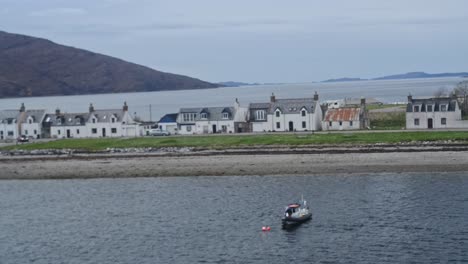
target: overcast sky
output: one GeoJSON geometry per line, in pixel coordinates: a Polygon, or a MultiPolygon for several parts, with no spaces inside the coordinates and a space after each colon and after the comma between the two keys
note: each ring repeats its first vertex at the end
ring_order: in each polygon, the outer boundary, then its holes
{"type": "Polygon", "coordinates": [[[290,1],[262,0],[104,0],[0,0],[0,30],[46,38],[58,43],[94,51],[168,72],[183,74],[213,82],[229,80],[251,82],[307,82],[342,77],[357,77],[368,78],[411,71],[442,72],[468,71],[468,1],[464,0],[297,0],[290,1]]]}

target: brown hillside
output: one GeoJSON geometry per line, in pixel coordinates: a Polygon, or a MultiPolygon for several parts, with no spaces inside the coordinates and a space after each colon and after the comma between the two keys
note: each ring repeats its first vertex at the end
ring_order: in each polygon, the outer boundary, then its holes
{"type": "Polygon", "coordinates": [[[0,97],[35,96],[66,95],[153,91],[212,88],[220,86],[185,76],[162,72],[112,57],[54,43],[48,40],[21,35],[8,33],[0,31],[0,97]]]}

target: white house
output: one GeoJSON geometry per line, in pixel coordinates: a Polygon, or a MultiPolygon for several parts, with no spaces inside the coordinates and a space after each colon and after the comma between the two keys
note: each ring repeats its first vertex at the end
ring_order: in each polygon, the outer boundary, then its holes
{"type": "Polygon", "coordinates": [[[270,98],[270,102],[266,103],[251,103],[249,106],[249,119],[253,132],[286,131],[316,131],[321,130],[322,110],[319,103],[319,97],[317,93],[315,93],[313,98],[285,99],[277,99],[273,93],[270,98]]]}
{"type": "Polygon", "coordinates": [[[54,114],[47,114],[43,122],[43,133],[48,136],[52,138],[84,138],[88,137],[88,131],[86,128],[86,121],[88,118],[88,113],[61,113],[59,109],[57,109],[54,114]]]}
{"type": "Polygon", "coordinates": [[[22,113],[19,125],[20,130],[20,134],[29,137],[37,139],[42,138],[46,136],[43,132],[42,127],[42,123],[46,115],[46,110],[26,110],[24,104],[22,104],[20,111],[22,113]]]}
{"type": "Polygon", "coordinates": [[[164,131],[167,131],[171,133],[172,134],[178,134],[178,129],[177,120],[178,114],[176,113],[170,113],[172,114],[167,114],[162,117],[158,122],[158,128],[164,131]]]}
{"type": "Polygon", "coordinates": [[[89,112],[89,116],[86,123],[88,137],[133,137],[142,136],[142,133],[137,122],[136,123],[128,112],[128,107],[125,101],[122,109],[95,110],[93,105],[90,103],[89,112]]]}
{"type": "Polygon", "coordinates": [[[4,141],[5,140],[12,140],[16,139],[19,135],[19,127],[18,120],[20,117],[20,112],[17,110],[3,110],[1,111],[0,112],[0,140],[4,141]]]}
{"type": "Polygon", "coordinates": [[[180,108],[177,119],[178,129],[178,134],[202,134],[225,133],[248,132],[247,116],[248,112],[246,108],[241,107],[237,99],[233,107],[214,107],[192,108],[180,108]]]}
{"type": "Polygon", "coordinates": [[[333,130],[356,130],[365,129],[369,127],[369,120],[367,111],[366,106],[366,100],[363,98],[360,103],[360,107],[348,107],[328,108],[324,116],[322,123],[322,128],[324,131],[333,130]]]}
{"type": "Polygon", "coordinates": [[[409,94],[406,112],[406,129],[439,129],[462,128],[468,128],[468,120],[462,120],[462,116],[460,107],[456,97],[425,98],[416,99],[409,94]]]}
{"type": "Polygon", "coordinates": [[[55,114],[47,114],[43,123],[44,131],[50,131],[50,137],[61,138],[89,138],[112,137],[132,137],[141,136],[141,132],[139,128],[139,124],[135,122],[128,112],[128,107],[125,102],[122,109],[95,110],[93,105],[90,103],[89,112],[87,113],[61,113],[59,109],[56,110],[55,114]]]}

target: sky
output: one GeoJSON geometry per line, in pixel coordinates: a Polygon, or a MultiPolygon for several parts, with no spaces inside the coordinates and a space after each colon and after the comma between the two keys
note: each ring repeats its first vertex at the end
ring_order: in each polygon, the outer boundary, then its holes
{"type": "Polygon", "coordinates": [[[413,71],[423,71],[432,73],[468,71],[468,0],[295,0],[291,1],[267,0],[106,0],[0,0],[0,30],[49,39],[57,43],[98,52],[163,71],[186,75],[211,82],[230,81],[269,83],[291,83],[320,81],[332,78],[349,77],[370,78],[413,71]]]}

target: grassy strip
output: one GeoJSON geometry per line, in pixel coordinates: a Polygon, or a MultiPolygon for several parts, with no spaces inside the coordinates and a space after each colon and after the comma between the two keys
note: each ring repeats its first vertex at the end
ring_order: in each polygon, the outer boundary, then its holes
{"type": "Polygon", "coordinates": [[[91,151],[105,150],[107,148],[144,148],[151,147],[155,148],[164,147],[192,147],[215,148],[220,149],[253,146],[284,145],[288,145],[292,146],[299,145],[330,144],[361,144],[384,143],[416,142],[427,141],[441,141],[445,140],[468,141],[468,132],[452,132],[433,131],[429,132],[405,132],[357,133],[347,132],[343,133],[317,134],[273,134],[251,135],[208,136],[155,137],[133,138],[80,139],[66,139],[48,142],[24,144],[14,146],[4,147],[5,150],[21,150],[54,149],[75,149],[91,151]]]}

